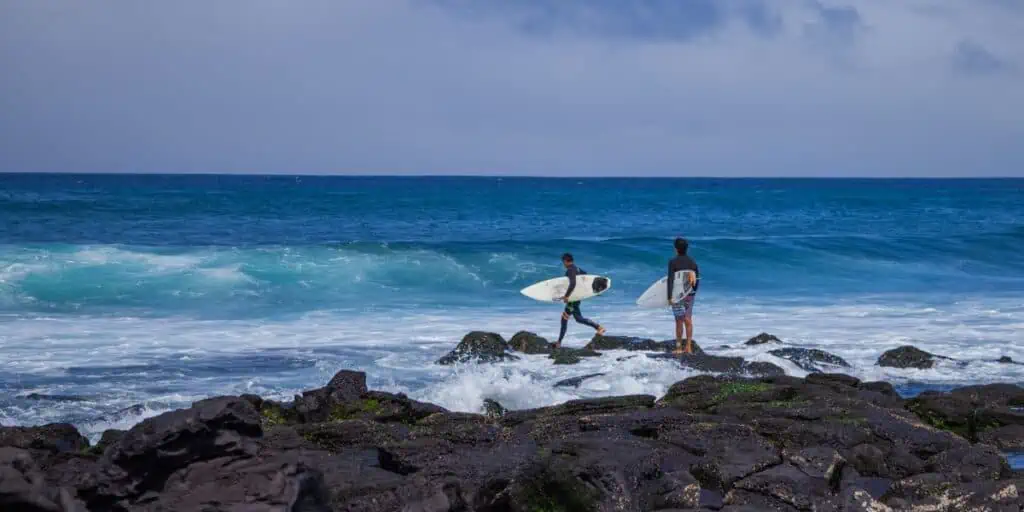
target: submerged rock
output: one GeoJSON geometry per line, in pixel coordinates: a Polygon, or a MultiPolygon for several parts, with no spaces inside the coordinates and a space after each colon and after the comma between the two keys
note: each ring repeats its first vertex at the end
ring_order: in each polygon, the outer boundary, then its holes
{"type": "Polygon", "coordinates": [[[517,356],[507,353],[510,348],[508,344],[499,334],[476,331],[466,334],[454,350],[438,360],[436,364],[449,365],[474,361],[487,363],[511,360],[518,360],[517,356]]]}
{"type": "Polygon", "coordinates": [[[599,377],[605,375],[605,373],[595,373],[562,380],[557,382],[553,387],[579,387],[583,381],[593,378],[599,377]]]}
{"type": "Polygon", "coordinates": [[[880,356],[876,364],[884,367],[907,368],[928,369],[933,367],[936,359],[949,359],[942,356],[938,356],[909,345],[887,351],[880,356]]]}
{"type": "Polygon", "coordinates": [[[52,395],[46,394],[32,393],[21,397],[27,400],[47,401],[66,402],[83,402],[91,400],[86,397],[75,395],[52,395]]]}
{"type": "Polygon", "coordinates": [[[751,345],[749,346],[771,343],[781,344],[782,340],[775,336],[767,333],[761,333],[751,338],[745,342],[745,345],[751,345]]]}
{"type": "Polygon", "coordinates": [[[568,365],[580,363],[581,358],[590,357],[600,357],[602,354],[586,348],[580,349],[561,347],[552,351],[549,358],[554,360],[554,364],[563,365],[568,365]]]}
{"type": "Polygon", "coordinates": [[[524,331],[520,331],[510,339],[509,344],[512,350],[527,354],[546,354],[551,352],[554,345],[544,338],[537,335],[531,332],[524,331]]]}
{"type": "Polygon", "coordinates": [[[824,351],[816,349],[794,348],[784,348],[768,351],[771,355],[788,360],[805,370],[813,372],[821,370],[823,366],[840,367],[846,368],[851,367],[846,361],[839,357],[824,351]]]}

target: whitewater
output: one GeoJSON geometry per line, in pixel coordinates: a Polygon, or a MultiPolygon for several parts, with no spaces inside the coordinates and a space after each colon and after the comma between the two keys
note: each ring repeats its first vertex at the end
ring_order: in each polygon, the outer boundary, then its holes
{"type": "MultiPolygon", "coordinates": [[[[0,175],[0,425],[72,422],[91,437],[212,395],[251,393],[281,399],[322,384],[340,368],[366,370],[371,388],[399,392],[458,411],[478,411],[487,397],[514,409],[548,405],[574,398],[639,393],[659,394],[689,373],[670,362],[623,351],[561,367],[538,355],[505,364],[440,366],[433,363],[471,330],[495,331],[508,338],[521,329],[556,338],[560,308],[526,299],[517,290],[534,282],[561,275],[559,255],[570,250],[584,269],[612,277],[616,286],[602,297],[582,303],[585,316],[599,320],[612,334],[668,339],[673,329],[669,312],[637,309],[634,299],[665,271],[673,236],[687,236],[704,278],[695,310],[696,339],[713,353],[775,363],[797,377],[807,372],[743,341],[763,331],[777,335],[791,345],[824,349],[849,361],[856,377],[894,382],[903,393],[983,382],[1024,382],[1024,365],[996,363],[1002,355],[1024,362],[1024,180],[901,181],[827,180],[564,180],[476,178],[357,178],[174,176],[0,175]],[[881,352],[907,343],[951,358],[926,371],[883,368],[874,364],[881,352]],[[604,372],[576,387],[553,387],[560,379],[604,372]]],[[[593,332],[572,323],[565,345],[583,346],[593,332]]]]}

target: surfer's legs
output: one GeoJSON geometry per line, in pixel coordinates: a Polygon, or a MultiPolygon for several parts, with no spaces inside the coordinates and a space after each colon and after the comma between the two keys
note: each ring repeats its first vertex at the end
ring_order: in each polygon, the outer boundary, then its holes
{"type": "Polygon", "coordinates": [[[568,320],[571,316],[578,323],[589,326],[598,331],[598,334],[603,334],[604,330],[600,325],[582,316],[578,302],[569,302],[561,315],[561,328],[559,338],[555,345],[556,349],[560,346],[567,329],[568,320]]]}
{"type": "Polygon", "coordinates": [[[694,295],[689,295],[680,301],[672,305],[672,310],[676,325],[676,346],[675,353],[692,353],[692,334],[693,330],[692,319],[692,311],[694,299],[694,295]],[[685,327],[686,335],[686,346],[684,351],[682,341],[682,332],[685,327]]]}
{"type": "Polygon", "coordinates": [[[683,334],[684,322],[681,318],[677,317],[675,319],[675,336],[676,344],[674,353],[683,353],[683,334]]]}
{"type": "Polygon", "coordinates": [[[600,325],[582,316],[578,303],[573,309],[573,317],[577,323],[589,326],[596,330],[600,331],[601,329],[600,325]]]}
{"type": "Polygon", "coordinates": [[[693,337],[693,330],[692,313],[695,297],[694,295],[689,295],[682,300],[684,307],[683,321],[686,333],[686,344],[685,353],[693,353],[692,343],[693,337]]]}
{"type": "Polygon", "coordinates": [[[573,304],[568,304],[563,312],[561,316],[561,322],[560,333],[557,341],[555,344],[555,348],[559,348],[566,332],[568,323],[568,320],[573,313],[573,304]]]}
{"type": "Polygon", "coordinates": [[[687,317],[684,321],[686,334],[686,353],[692,353],[693,351],[692,345],[693,335],[693,323],[691,317],[687,317]]]}

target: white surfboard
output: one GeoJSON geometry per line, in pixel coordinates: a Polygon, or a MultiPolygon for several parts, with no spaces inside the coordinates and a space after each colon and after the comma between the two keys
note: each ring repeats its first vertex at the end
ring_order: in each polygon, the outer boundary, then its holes
{"type": "MultiPolygon", "coordinates": [[[[669,307],[666,297],[667,291],[667,276],[660,279],[649,287],[637,300],[637,305],[646,308],[669,307]]],[[[691,270],[682,270],[674,273],[673,292],[673,301],[677,301],[692,293],[693,289],[689,282],[687,275],[694,272],[691,270]]]]}
{"type": "MultiPolygon", "coordinates": [[[[569,285],[569,277],[560,277],[539,282],[521,290],[522,294],[538,301],[549,302],[559,301],[564,295],[569,285]]],[[[584,300],[600,295],[611,288],[611,282],[609,278],[597,275],[585,274],[576,276],[576,286],[568,300],[572,302],[584,300]]]]}

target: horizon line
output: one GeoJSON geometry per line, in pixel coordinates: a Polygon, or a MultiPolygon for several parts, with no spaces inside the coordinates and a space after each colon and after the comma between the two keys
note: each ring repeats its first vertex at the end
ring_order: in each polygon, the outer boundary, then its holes
{"type": "Polygon", "coordinates": [[[670,179],[721,180],[745,180],[768,179],[791,180],[895,180],[1024,180],[1024,176],[998,175],[976,176],[914,176],[910,175],[878,176],[837,175],[829,176],[780,175],[762,176],[748,175],[726,176],[702,175],[673,176],[657,175],[598,175],[556,176],[525,174],[363,174],[321,174],[264,172],[244,173],[202,172],[127,172],[105,171],[10,171],[0,170],[0,175],[70,175],[99,176],[191,176],[222,177],[226,176],[247,177],[286,177],[309,178],[466,178],[489,179],[670,179]]]}

